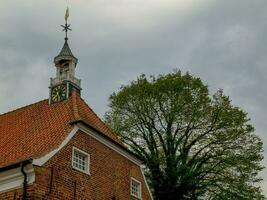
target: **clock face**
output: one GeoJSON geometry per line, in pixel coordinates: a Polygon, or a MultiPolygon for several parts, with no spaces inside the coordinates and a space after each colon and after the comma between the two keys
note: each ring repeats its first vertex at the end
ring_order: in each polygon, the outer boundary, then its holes
{"type": "Polygon", "coordinates": [[[53,88],[52,89],[51,94],[51,98],[53,102],[58,102],[63,100],[66,99],[67,91],[66,86],[64,85],[59,85],[53,88]]]}

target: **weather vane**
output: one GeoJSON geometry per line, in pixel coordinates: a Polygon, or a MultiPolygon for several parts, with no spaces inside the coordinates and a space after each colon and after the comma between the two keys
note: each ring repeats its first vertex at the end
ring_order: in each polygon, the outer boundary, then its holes
{"type": "Polygon", "coordinates": [[[69,15],[69,8],[67,7],[65,15],[65,25],[61,25],[62,28],[63,26],[63,31],[65,31],[65,40],[68,40],[67,33],[67,32],[72,30],[69,28],[70,26],[71,25],[67,23],[67,22],[69,15]]]}

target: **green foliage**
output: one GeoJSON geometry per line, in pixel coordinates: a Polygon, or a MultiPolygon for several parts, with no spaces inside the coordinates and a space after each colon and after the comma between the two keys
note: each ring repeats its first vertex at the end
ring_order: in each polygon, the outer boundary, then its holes
{"type": "Polygon", "coordinates": [[[119,135],[132,151],[142,158],[147,169],[147,176],[152,187],[155,200],[194,199],[231,200],[229,199],[240,200],[264,199],[260,188],[255,185],[261,180],[257,173],[263,169],[259,162],[263,159],[262,150],[262,142],[259,137],[254,134],[254,129],[250,124],[246,113],[239,108],[232,105],[229,97],[225,96],[222,90],[217,91],[213,96],[209,95],[208,87],[198,78],[177,71],[173,73],[156,77],[152,76],[148,78],[144,75],[140,76],[137,80],[126,86],[122,86],[120,90],[110,96],[110,111],[106,113],[105,120],[115,132],[119,135]]]}

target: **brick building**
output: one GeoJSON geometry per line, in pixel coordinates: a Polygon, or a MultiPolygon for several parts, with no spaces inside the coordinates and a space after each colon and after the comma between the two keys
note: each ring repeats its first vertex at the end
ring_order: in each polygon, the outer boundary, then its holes
{"type": "Polygon", "coordinates": [[[68,44],[67,32],[69,27],[66,22],[64,28],[66,32],[65,42],[61,51],[54,61],[56,68],[56,77],[50,79],[50,92],[49,99],[32,104],[4,114],[0,115],[0,200],[16,200],[20,199],[53,200],[126,200],[133,199],[151,200],[152,198],[141,168],[142,162],[137,156],[131,153],[117,137],[97,116],[81,97],[81,81],[75,77],[75,70],[78,60],[73,55],[68,44]]]}

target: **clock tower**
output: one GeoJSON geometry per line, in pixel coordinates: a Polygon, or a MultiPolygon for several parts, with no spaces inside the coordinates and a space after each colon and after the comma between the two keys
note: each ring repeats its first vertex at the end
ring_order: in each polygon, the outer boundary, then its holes
{"type": "Polygon", "coordinates": [[[65,25],[60,25],[63,27],[63,31],[65,31],[65,41],[61,51],[60,52],[54,59],[54,63],[56,68],[56,77],[54,78],[50,78],[50,83],[49,90],[50,88],[49,103],[51,104],[59,102],[68,99],[74,89],[75,89],[80,96],[81,90],[81,80],[75,77],[75,70],[78,60],[72,53],[70,48],[68,44],[68,40],[67,33],[70,29],[70,25],[66,23],[69,15],[68,7],[66,13],[65,18],[65,25]]]}

